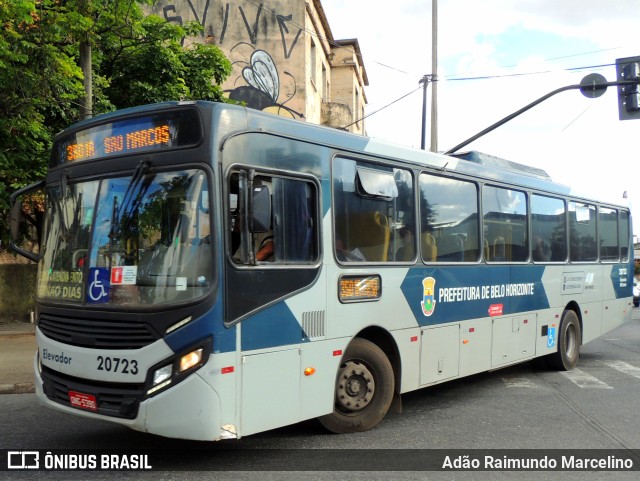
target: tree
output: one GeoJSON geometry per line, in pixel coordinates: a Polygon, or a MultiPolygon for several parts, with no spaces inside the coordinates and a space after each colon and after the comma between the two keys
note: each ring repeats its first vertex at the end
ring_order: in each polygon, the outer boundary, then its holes
{"type": "Polygon", "coordinates": [[[48,155],[54,134],[80,119],[80,110],[84,102],[84,77],[80,68],[80,44],[91,45],[93,80],[93,114],[159,101],[199,99],[225,101],[219,86],[231,73],[231,64],[215,45],[194,44],[182,49],[182,39],[200,34],[201,26],[196,23],[176,25],[154,16],[146,16],[142,7],[152,4],[154,0],[0,0],[0,21],[2,25],[0,40],[0,239],[4,247],[8,238],[7,221],[10,192],[44,177],[48,155]]]}

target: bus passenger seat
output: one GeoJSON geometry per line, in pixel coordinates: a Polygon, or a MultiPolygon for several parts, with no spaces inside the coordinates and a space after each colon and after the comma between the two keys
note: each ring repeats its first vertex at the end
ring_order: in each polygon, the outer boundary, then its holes
{"type": "Polygon", "coordinates": [[[440,238],[439,247],[438,260],[442,261],[459,262],[464,260],[464,246],[461,238],[455,234],[448,234],[450,235],[445,235],[440,238]]]}
{"type": "Polygon", "coordinates": [[[436,241],[433,235],[427,232],[422,234],[422,241],[421,243],[423,259],[428,262],[434,262],[437,258],[437,248],[436,241]]]}
{"type": "Polygon", "coordinates": [[[493,256],[492,260],[497,261],[506,261],[506,251],[505,240],[503,236],[499,236],[495,238],[493,245],[493,256]]]}
{"type": "Polygon", "coordinates": [[[386,216],[378,211],[350,215],[348,219],[349,227],[349,250],[358,249],[367,261],[387,261],[390,238],[390,227],[386,216]]]}

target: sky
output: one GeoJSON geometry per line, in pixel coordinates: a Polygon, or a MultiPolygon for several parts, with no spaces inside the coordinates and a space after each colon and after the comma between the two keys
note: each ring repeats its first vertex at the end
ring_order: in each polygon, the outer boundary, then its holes
{"type": "MultiPolygon", "coordinates": [[[[438,0],[438,82],[437,95],[438,117],[438,151],[445,151],[533,101],[560,87],[578,84],[589,73],[599,73],[609,81],[616,81],[615,60],[640,55],[640,0],[438,0]]],[[[604,95],[594,99],[584,97],[577,89],[560,93],[462,149],[479,151],[543,169],[557,182],[567,185],[583,195],[631,206],[635,235],[640,235],[640,119],[619,121],[617,87],[609,87],[604,95]]],[[[432,74],[431,61],[431,0],[321,0],[335,39],[358,38],[369,81],[365,124],[368,136],[420,148],[421,138],[423,93],[419,82],[423,76],[432,74]]],[[[427,127],[426,148],[430,147],[431,87],[427,91],[427,127]]]]}

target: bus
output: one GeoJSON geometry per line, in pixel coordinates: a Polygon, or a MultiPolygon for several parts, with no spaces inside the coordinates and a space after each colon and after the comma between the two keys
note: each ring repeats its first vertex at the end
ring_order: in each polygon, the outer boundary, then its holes
{"type": "Polygon", "coordinates": [[[472,151],[456,155],[443,155],[401,147],[364,137],[227,104],[189,101],[163,103],[122,110],[79,122],[55,137],[45,180],[13,193],[11,223],[14,250],[37,261],[35,386],[38,399],[48,408],[88,418],[108,420],[137,430],[169,437],[197,440],[235,439],[316,417],[332,433],[350,433],[371,429],[381,422],[389,410],[399,410],[403,393],[541,357],[554,369],[569,370],[576,366],[581,346],[630,319],[632,308],[631,216],[628,207],[581,197],[568,187],[554,183],[544,171],[472,151]],[[39,189],[45,205],[39,251],[17,243],[29,214],[26,205],[39,189]]]}

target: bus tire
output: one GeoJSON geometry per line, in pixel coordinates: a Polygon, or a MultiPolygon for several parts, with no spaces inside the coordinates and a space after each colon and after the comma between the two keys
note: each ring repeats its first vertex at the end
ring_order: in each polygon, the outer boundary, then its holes
{"type": "Polygon", "coordinates": [[[340,434],[367,431],[380,423],[386,415],[393,399],[395,382],[393,369],[389,360],[383,351],[376,344],[361,338],[355,338],[346,350],[338,370],[335,388],[335,401],[333,413],[320,417],[319,421],[330,432],[340,434]]]}
{"type": "Polygon", "coordinates": [[[580,323],[576,313],[572,310],[564,310],[558,336],[558,351],[548,356],[547,359],[549,366],[557,370],[566,371],[572,370],[577,364],[580,352],[580,348],[582,341],[580,323]]]}

